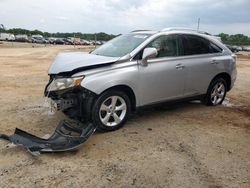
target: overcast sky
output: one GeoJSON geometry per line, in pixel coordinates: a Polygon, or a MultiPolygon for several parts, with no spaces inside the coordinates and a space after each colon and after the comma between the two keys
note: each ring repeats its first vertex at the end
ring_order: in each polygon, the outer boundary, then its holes
{"type": "Polygon", "coordinates": [[[197,28],[197,19],[201,19],[200,29],[215,34],[222,32],[231,34],[242,33],[250,36],[250,0],[0,0],[0,24],[4,24],[8,28],[14,28],[37,29],[50,32],[81,32],[86,33],[103,32],[115,34],[124,33],[138,29],[148,29],[159,30],[166,27],[184,27],[197,28]]]}

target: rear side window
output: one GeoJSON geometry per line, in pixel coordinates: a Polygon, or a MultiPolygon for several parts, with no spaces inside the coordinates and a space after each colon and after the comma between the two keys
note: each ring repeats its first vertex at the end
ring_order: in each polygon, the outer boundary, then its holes
{"type": "Polygon", "coordinates": [[[183,49],[183,55],[194,55],[205,54],[210,53],[209,41],[206,40],[200,37],[199,37],[192,35],[183,35],[182,39],[183,49]]]}
{"type": "Polygon", "coordinates": [[[218,53],[222,52],[222,49],[212,42],[208,40],[198,36],[192,35],[183,35],[182,38],[182,44],[181,55],[194,55],[205,54],[214,53],[218,53]]]}

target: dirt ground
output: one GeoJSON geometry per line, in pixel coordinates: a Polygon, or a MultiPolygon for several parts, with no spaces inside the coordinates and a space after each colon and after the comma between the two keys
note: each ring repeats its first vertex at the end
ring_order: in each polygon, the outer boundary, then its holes
{"type": "MultiPolygon", "coordinates": [[[[104,133],[96,133],[87,140],[77,151],[53,154],[43,154],[39,156],[33,156],[21,147],[9,145],[4,141],[0,141],[0,187],[130,187],[226,187],[250,187],[250,53],[240,52],[237,61],[238,75],[234,88],[228,93],[225,104],[217,107],[207,107],[197,102],[192,102],[157,108],[151,108],[139,112],[131,117],[124,128],[114,132],[104,133]]],[[[16,126],[38,136],[43,136],[52,132],[60,119],[65,117],[59,112],[53,114],[49,113],[49,109],[45,104],[43,94],[44,87],[48,80],[47,71],[50,63],[59,51],[70,50],[88,50],[88,48],[67,46],[21,45],[2,43],[0,49],[0,133],[12,134],[16,126]]]]}

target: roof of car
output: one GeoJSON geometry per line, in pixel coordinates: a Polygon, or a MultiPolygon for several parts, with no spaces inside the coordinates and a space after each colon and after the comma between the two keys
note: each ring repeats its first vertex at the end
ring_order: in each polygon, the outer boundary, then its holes
{"type": "Polygon", "coordinates": [[[159,31],[147,30],[135,30],[129,33],[133,33],[144,34],[154,34],[158,32],[159,31]]]}
{"type": "Polygon", "coordinates": [[[221,41],[221,38],[217,36],[215,36],[209,33],[204,31],[196,30],[189,28],[184,28],[179,27],[175,28],[165,28],[159,31],[147,30],[137,30],[130,32],[133,33],[142,34],[146,34],[153,35],[158,33],[171,34],[189,34],[202,36],[206,38],[207,38],[222,42],[221,41]]]}
{"type": "Polygon", "coordinates": [[[196,30],[189,28],[176,27],[173,27],[169,28],[165,28],[159,31],[147,30],[135,30],[130,33],[146,34],[150,34],[163,33],[190,33],[197,34],[212,35],[209,33],[204,31],[196,30]]]}

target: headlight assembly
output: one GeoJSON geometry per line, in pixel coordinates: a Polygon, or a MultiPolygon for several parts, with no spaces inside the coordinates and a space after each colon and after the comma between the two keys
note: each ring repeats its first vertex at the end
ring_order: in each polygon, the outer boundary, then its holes
{"type": "Polygon", "coordinates": [[[53,80],[49,86],[48,87],[48,91],[54,91],[61,90],[76,86],[80,85],[81,82],[84,78],[84,76],[79,77],[65,78],[60,78],[53,80]]]}

